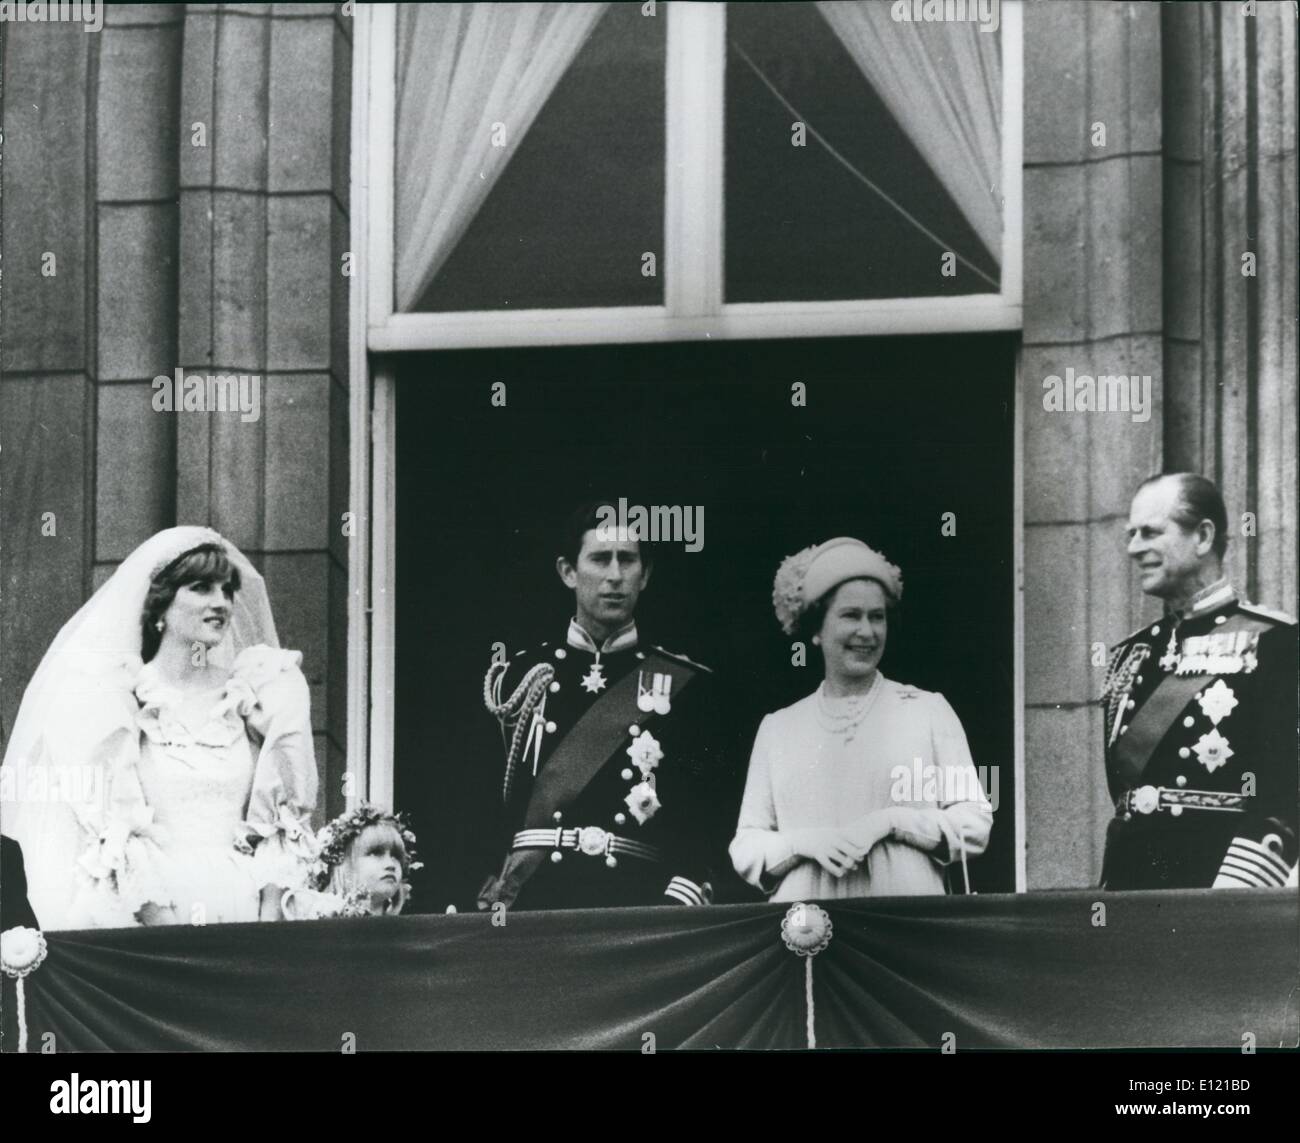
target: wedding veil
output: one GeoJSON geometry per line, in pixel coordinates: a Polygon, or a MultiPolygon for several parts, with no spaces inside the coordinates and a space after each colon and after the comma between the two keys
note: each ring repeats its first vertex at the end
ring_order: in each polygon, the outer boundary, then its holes
{"type": "Polygon", "coordinates": [[[208,543],[222,546],[239,572],[241,585],[234,598],[231,623],[221,644],[209,652],[209,661],[229,667],[240,650],[258,644],[279,647],[263,577],[235,546],[207,527],[183,526],[160,531],[132,552],[97,591],[60,630],[27,686],[0,769],[0,829],[23,846],[30,901],[43,929],[63,928],[76,886],[77,859],[96,838],[110,808],[115,767],[140,749],[133,687],[141,665],[141,618],[150,582],[158,572],[184,553],[208,543]]]}

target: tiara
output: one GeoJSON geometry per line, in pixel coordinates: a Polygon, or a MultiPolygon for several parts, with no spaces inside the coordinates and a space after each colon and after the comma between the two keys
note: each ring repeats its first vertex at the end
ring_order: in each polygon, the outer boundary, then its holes
{"type": "Polygon", "coordinates": [[[407,852],[406,872],[422,869],[422,863],[416,860],[416,838],[401,813],[391,813],[371,804],[362,802],[356,809],[336,818],[321,829],[316,837],[319,853],[311,872],[314,889],[323,890],[328,886],[332,870],[343,862],[352,842],[369,826],[380,824],[391,824],[399,833],[407,852]]]}

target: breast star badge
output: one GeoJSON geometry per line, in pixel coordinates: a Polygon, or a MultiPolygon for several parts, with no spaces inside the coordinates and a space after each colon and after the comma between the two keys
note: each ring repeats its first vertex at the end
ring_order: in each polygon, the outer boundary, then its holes
{"type": "Polygon", "coordinates": [[[581,681],[581,685],[589,693],[598,693],[606,687],[607,681],[603,675],[601,666],[598,662],[593,664],[588,672],[581,681]]]}
{"type": "Polygon", "coordinates": [[[1235,753],[1231,748],[1227,739],[1215,729],[1202,735],[1193,748],[1199,762],[1205,766],[1209,773],[1226,763],[1227,759],[1235,753]]]}
{"type": "Polygon", "coordinates": [[[1216,726],[1233,711],[1239,702],[1231,688],[1220,678],[1200,695],[1197,700],[1204,715],[1216,726]]]}

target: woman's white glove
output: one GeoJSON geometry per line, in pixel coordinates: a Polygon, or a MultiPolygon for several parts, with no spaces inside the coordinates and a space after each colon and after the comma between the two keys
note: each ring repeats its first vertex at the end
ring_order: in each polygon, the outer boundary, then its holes
{"type": "Polygon", "coordinates": [[[846,839],[865,856],[878,843],[890,837],[894,827],[892,808],[886,808],[868,813],[843,829],[843,833],[846,839]]]}
{"type": "Polygon", "coordinates": [[[796,855],[816,862],[834,877],[842,877],[857,866],[866,852],[849,840],[844,829],[833,827],[792,830],[789,836],[796,855]]]}

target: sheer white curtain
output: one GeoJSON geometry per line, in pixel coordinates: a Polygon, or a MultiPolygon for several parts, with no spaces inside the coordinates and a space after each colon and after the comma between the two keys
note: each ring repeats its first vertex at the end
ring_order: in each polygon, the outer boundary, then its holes
{"type": "Polygon", "coordinates": [[[398,19],[395,248],[397,309],[408,310],[418,301],[461,238],[553,90],[608,7],[603,3],[467,3],[463,4],[400,4],[398,19]]]}
{"type": "Polygon", "coordinates": [[[1001,259],[1001,187],[1000,156],[1001,66],[997,33],[982,32],[973,21],[897,22],[892,19],[888,0],[820,0],[817,6],[852,58],[954,200],[996,261],[1001,259]]]}

